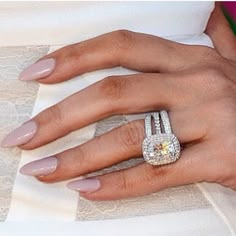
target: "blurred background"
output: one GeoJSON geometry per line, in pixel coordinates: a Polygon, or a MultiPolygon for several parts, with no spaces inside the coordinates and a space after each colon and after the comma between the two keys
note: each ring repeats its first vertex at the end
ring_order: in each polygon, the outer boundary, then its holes
{"type": "Polygon", "coordinates": [[[225,15],[227,19],[231,26],[232,30],[233,30],[235,35],[236,35],[236,2],[234,1],[224,1],[226,2],[222,2],[222,7],[225,15]]]}

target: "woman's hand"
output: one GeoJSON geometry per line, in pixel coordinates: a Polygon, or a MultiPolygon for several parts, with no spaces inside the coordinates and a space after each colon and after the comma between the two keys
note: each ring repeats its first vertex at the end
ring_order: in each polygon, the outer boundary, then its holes
{"type": "MultiPolygon", "coordinates": [[[[100,81],[58,103],[42,112],[12,133],[2,142],[2,146],[12,146],[16,145],[27,150],[37,148],[100,119],[117,114],[128,114],[155,111],[165,109],[169,111],[173,132],[185,147],[182,151],[180,159],[173,164],[155,167],[144,162],[134,167],[100,176],[96,178],[74,181],[67,186],[80,192],[85,198],[93,200],[105,200],[118,199],[142,195],[154,192],[170,187],[204,181],[218,183],[236,190],[236,58],[235,54],[236,42],[227,25],[222,25],[225,20],[220,20],[221,28],[218,21],[222,15],[216,8],[209,22],[207,32],[212,38],[217,50],[202,46],[190,46],[176,43],[154,36],[122,30],[103,35],[96,38],[63,48],[45,57],[21,74],[21,79],[25,80],[36,79],[40,82],[49,84],[61,82],[86,72],[106,68],[121,66],[142,72],[134,75],[120,76],[111,76],[100,81]],[[225,41],[221,43],[222,29],[225,36],[225,41]]],[[[115,129],[82,145],[60,153],[53,157],[49,157],[29,164],[21,169],[22,173],[35,176],[41,181],[50,183],[80,176],[112,165],[142,155],[141,145],[144,138],[144,120],[137,120],[115,129]]]]}

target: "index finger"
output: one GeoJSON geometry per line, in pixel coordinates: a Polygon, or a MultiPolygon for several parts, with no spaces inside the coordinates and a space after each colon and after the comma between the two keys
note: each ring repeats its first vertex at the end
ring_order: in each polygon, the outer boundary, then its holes
{"type": "Polygon", "coordinates": [[[194,64],[202,63],[206,60],[205,56],[201,55],[199,47],[194,47],[170,41],[156,36],[124,30],[120,30],[109,33],[78,43],[64,47],[44,57],[21,73],[20,78],[22,80],[38,80],[39,82],[48,84],[61,82],[69,79],[84,73],[96,70],[120,66],[143,72],[171,72],[185,69],[189,66],[194,64]]]}

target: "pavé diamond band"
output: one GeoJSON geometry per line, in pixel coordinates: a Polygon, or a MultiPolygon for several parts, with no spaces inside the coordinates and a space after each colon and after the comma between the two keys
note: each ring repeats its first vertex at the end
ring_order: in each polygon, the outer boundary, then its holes
{"type": "Polygon", "coordinates": [[[143,142],[142,147],[143,154],[144,160],[148,163],[152,165],[160,165],[169,164],[175,162],[180,156],[180,150],[181,152],[180,144],[176,136],[172,133],[169,118],[167,111],[163,110],[162,111],[149,114],[145,117],[145,127],[146,137],[143,142]],[[155,133],[152,132],[155,126],[155,133]]]}

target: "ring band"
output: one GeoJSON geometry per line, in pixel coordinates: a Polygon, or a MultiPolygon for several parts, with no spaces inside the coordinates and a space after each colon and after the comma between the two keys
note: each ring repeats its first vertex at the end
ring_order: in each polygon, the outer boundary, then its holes
{"type": "Polygon", "coordinates": [[[180,156],[180,145],[179,141],[176,136],[172,132],[171,125],[169,119],[167,111],[163,110],[162,111],[149,114],[145,117],[145,129],[146,137],[143,142],[142,147],[143,154],[144,160],[148,163],[152,165],[160,165],[169,164],[175,162],[180,156]],[[153,127],[152,123],[154,123],[155,132],[153,135],[153,127]]]}

